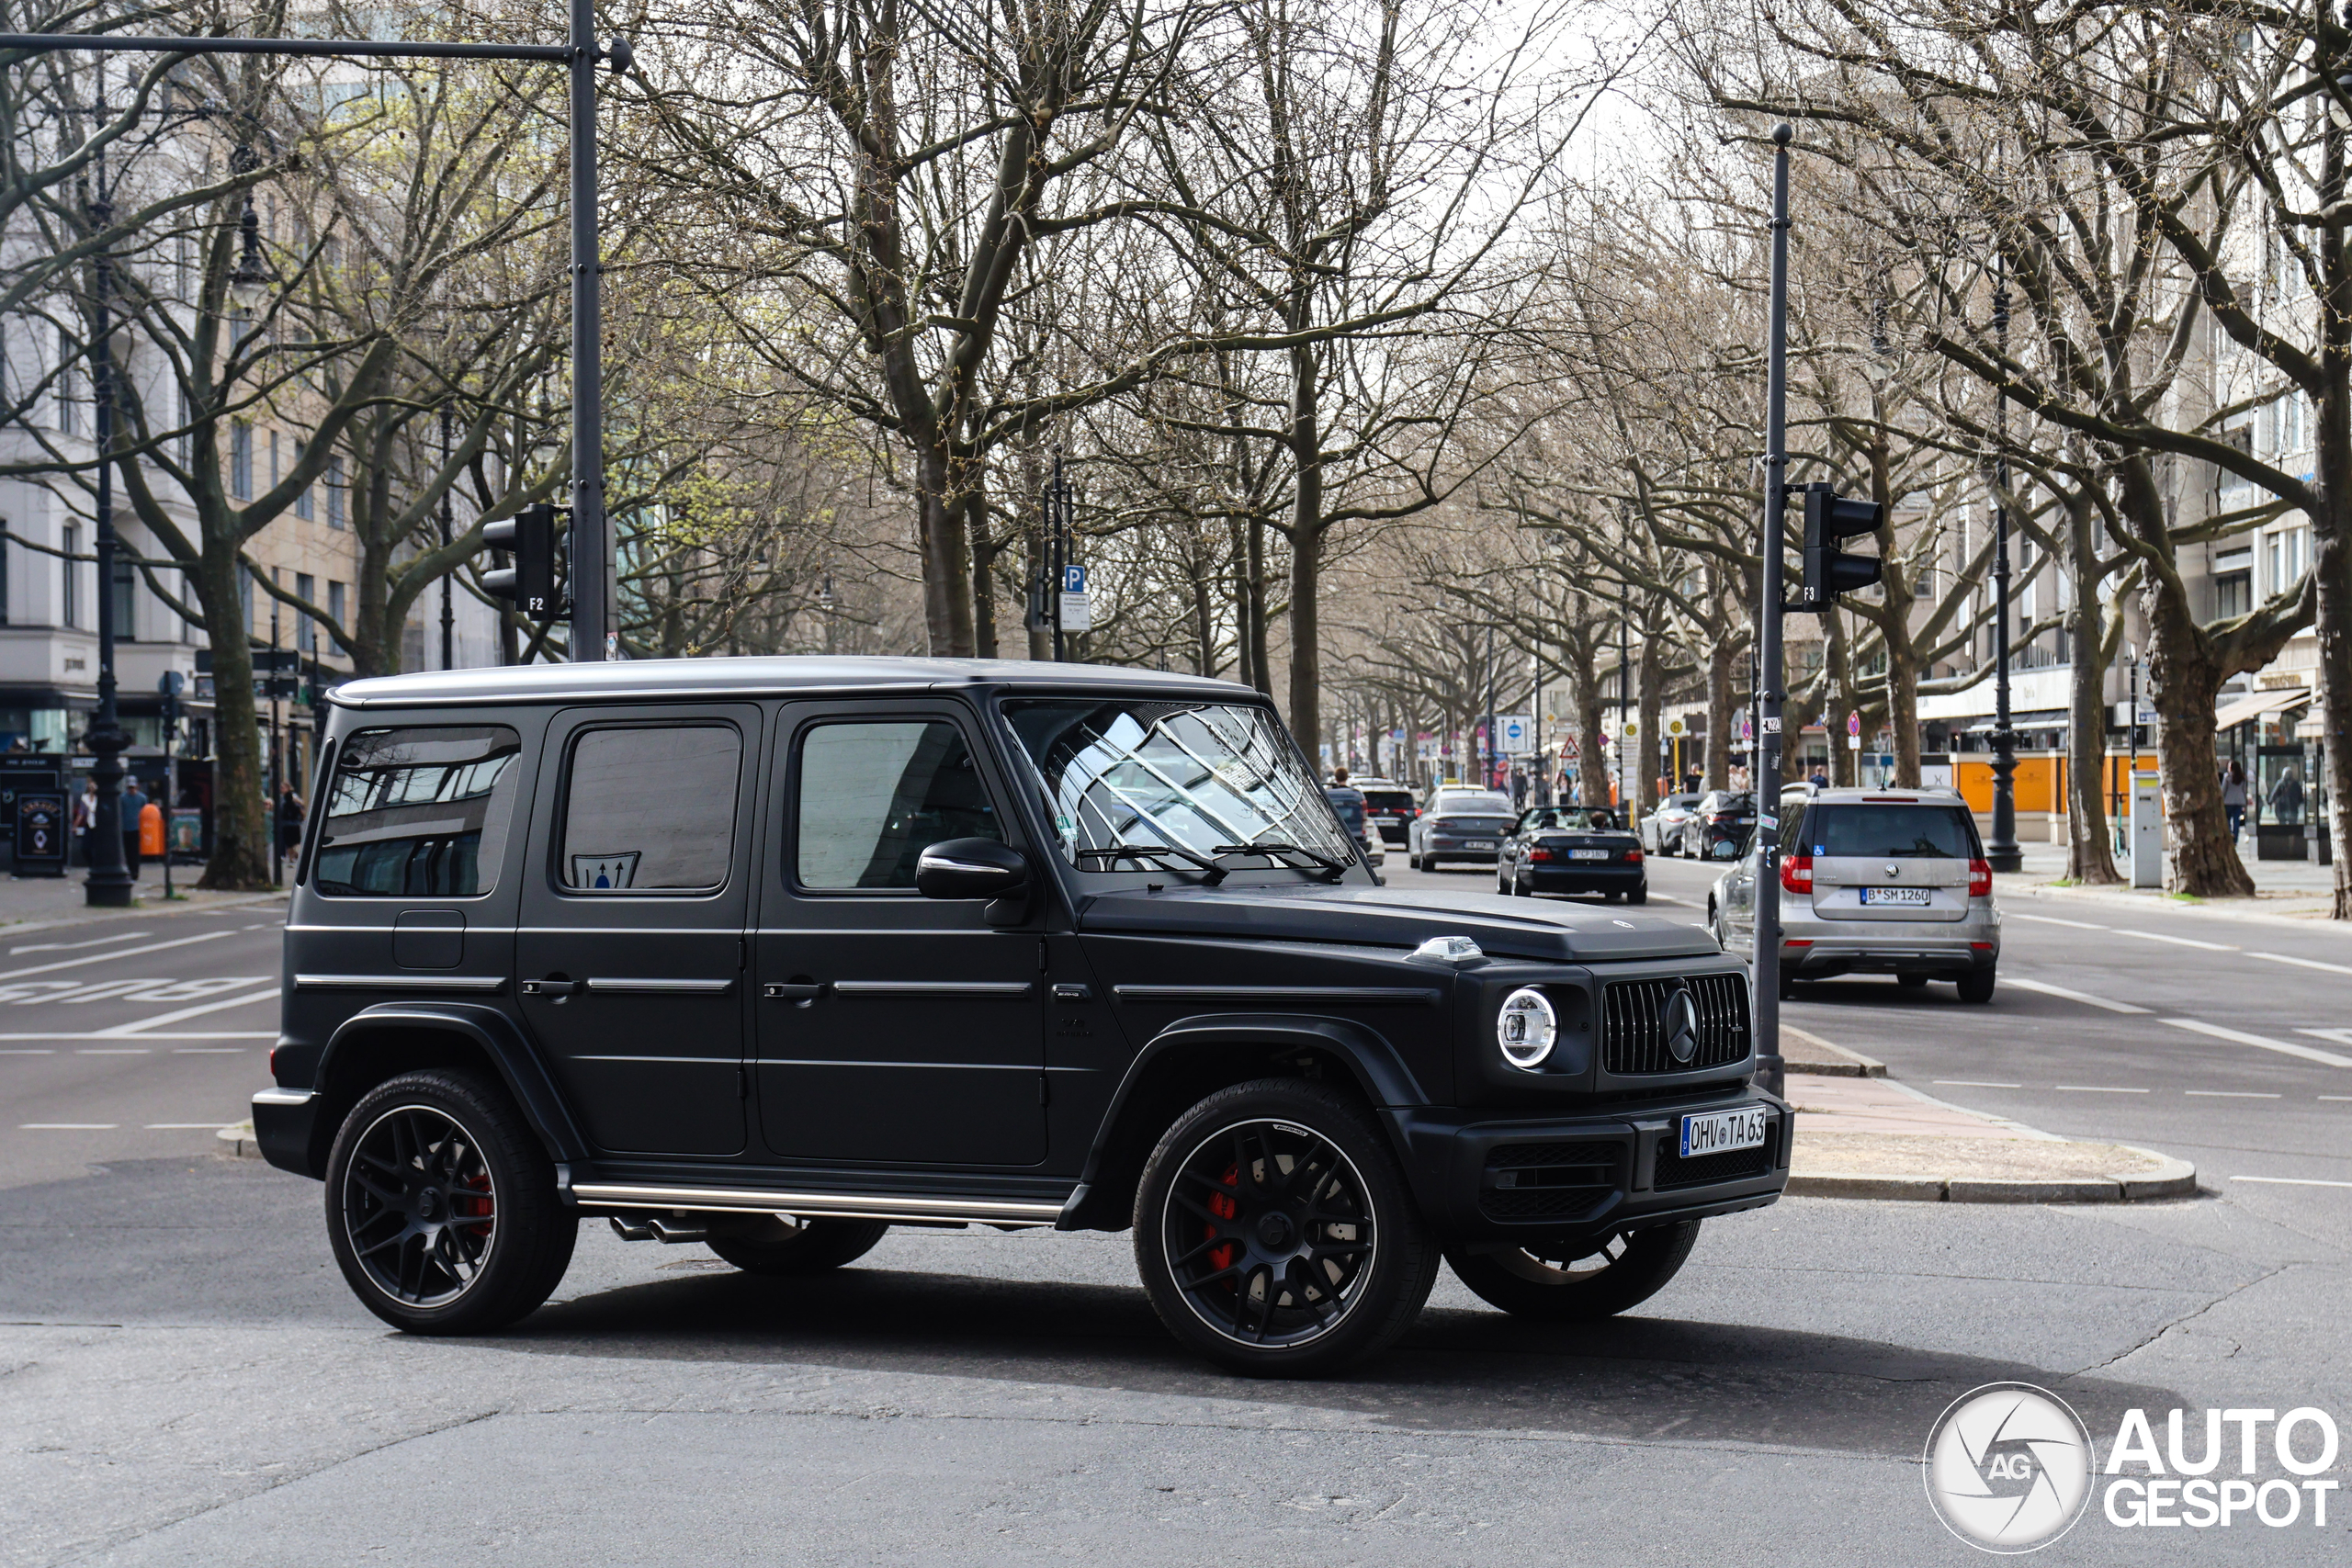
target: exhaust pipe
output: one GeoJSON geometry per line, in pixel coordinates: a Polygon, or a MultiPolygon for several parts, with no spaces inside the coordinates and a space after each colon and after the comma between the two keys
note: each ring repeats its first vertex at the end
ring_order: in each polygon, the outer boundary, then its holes
{"type": "Polygon", "coordinates": [[[674,1215],[651,1214],[633,1223],[617,1214],[609,1216],[609,1223],[616,1235],[625,1241],[654,1240],[666,1244],[706,1242],[708,1235],[707,1224],[690,1221],[682,1211],[674,1215]]]}

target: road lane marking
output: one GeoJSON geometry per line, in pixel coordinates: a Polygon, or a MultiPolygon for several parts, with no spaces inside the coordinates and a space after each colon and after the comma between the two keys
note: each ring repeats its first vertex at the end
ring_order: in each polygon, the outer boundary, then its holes
{"type": "MultiPolygon", "coordinates": [[[[279,1036],[274,1032],[175,1032],[144,1034],[134,1037],[153,1040],[274,1040],[279,1036]]],[[[45,1041],[50,1042],[95,1041],[123,1038],[99,1032],[40,1032],[0,1033],[0,1041],[45,1041]]]]}
{"type": "Polygon", "coordinates": [[[142,1130],[217,1130],[228,1124],[213,1122],[202,1123],[156,1123],[145,1124],[142,1130]]]}
{"type": "Polygon", "coordinates": [[[2189,1097],[2222,1098],[2249,1098],[2279,1099],[2283,1095],[2276,1092],[2245,1091],[2200,1091],[2189,1090],[2183,1092],[2189,1097]]]}
{"type": "Polygon", "coordinates": [[[144,1036],[147,1031],[212,1012],[239,1007],[278,997],[281,987],[274,982],[266,988],[243,996],[211,1002],[119,1025],[97,1032],[101,1036],[111,1037],[144,1036]]]}
{"type": "Polygon", "coordinates": [[[2337,1027],[2323,1028],[2298,1027],[2295,1032],[2303,1033],[2338,1044],[2352,1046],[2352,1029],[2337,1027]]]}
{"type": "Polygon", "coordinates": [[[171,1054],[176,1055],[198,1054],[243,1054],[245,1047],[177,1047],[171,1054]]]}
{"type": "Polygon", "coordinates": [[[128,941],[143,940],[152,933],[141,931],[122,933],[75,942],[57,942],[32,944],[14,947],[9,950],[9,955],[49,951],[72,951],[128,941]]]}
{"type": "Polygon", "coordinates": [[[54,1050],[43,1048],[35,1049],[15,1049],[0,1050],[0,1055],[21,1055],[25,1056],[55,1055],[54,1050]]]}
{"type": "Polygon", "coordinates": [[[2141,1088],[2056,1085],[2052,1087],[2059,1092],[2081,1092],[2145,1094],[2152,1092],[2148,1088],[2141,1088]]]}
{"type": "Polygon", "coordinates": [[[2195,1020],[2182,1019],[2165,1019],[2164,1022],[2170,1026],[2333,1066],[2352,1067],[2352,1058],[2293,1043],[2276,1040],[2195,1020]]]}
{"type": "Polygon", "coordinates": [[[2011,987],[2056,997],[2124,1014],[2147,1014],[2153,1010],[2133,1004],[2117,1001],[2030,978],[2009,976],[2007,981],[2011,987]]]}
{"type": "Polygon", "coordinates": [[[196,936],[134,948],[124,949],[0,973],[0,982],[66,968],[115,961],[123,958],[221,939],[235,932],[213,931],[196,936]]]}
{"type": "Polygon", "coordinates": [[[124,1055],[151,1054],[144,1048],[85,1048],[77,1050],[74,1054],[85,1055],[124,1055]]]}
{"type": "Polygon", "coordinates": [[[115,1130],[119,1124],[109,1123],[18,1123],[18,1130],[115,1130]]]}
{"type": "Polygon", "coordinates": [[[2344,976],[2352,976],[2352,967],[2289,955],[2262,952],[2250,952],[2246,956],[2344,976]]]}
{"type": "Polygon", "coordinates": [[[2009,1089],[2018,1089],[2022,1088],[2022,1084],[1971,1080],[1930,1080],[1939,1086],[1960,1087],[1977,1087],[2009,1089]]]}
{"type": "Polygon", "coordinates": [[[2241,950],[2231,944],[2224,944],[2156,932],[2126,928],[2112,928],[2116,933],[2138,938],[2216,952],[2236,952],[2241,950]]]}
{"type": "Polygon", "coordinates": [[[2235,1181],[2268,1184],[2338,1188],[2352,1188],[2352,1181],[2332,1180],[2314,1179],[2290,1179],[2251,1176],[2233,1176],[2231,1179],[2235,1181]]]}
{"type": "Polygon", "coordinates": [[[2006,918],[2009,919],[2052,924],[2089,931],[2108,931],[2113,928],[2075,920],[2045,916],[2025,914],[2014,911],[2004,911],[2006,918]]]}
{"type": "Polygon", "coordinates": [[[2352,1096],[2335,1095],[2319,1095],[2317,1099],[2324,1101],[2352,1101],[2352,1096]]]}

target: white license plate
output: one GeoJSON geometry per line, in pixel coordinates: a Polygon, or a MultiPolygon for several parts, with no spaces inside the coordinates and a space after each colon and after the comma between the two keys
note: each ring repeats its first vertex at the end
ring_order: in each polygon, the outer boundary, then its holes
{"type": "Polygon", "coordinates": [[[1493,850],[1498,848],[1498,842],[1494,840],[1471,840],[1465,841],[1464,847],[1473,850],[1493,850]]]}
{"type": "Polygon", "coordinates": [[[1932,903],[1931,889],[1901,887],[1864,887],[1860,890],[1862,905],[1926,907],[1932,903]]]}
{"type": "Polygon", "coordinates": [[[1588,861],[1607,860],[1611,854],[1610,851],[1603,849],[1572,849],[1569,852],[1569,858],[1576,860],[1588,861]]]}
{"type": "Polygon", "coordinates": [[[1756,1147],[1766,1142],[1767,1111],[1758,1106],[1728,1111],[1685,1115],[1680,1119],[1679,1153],[1683,1158],[1756,1147]]]}

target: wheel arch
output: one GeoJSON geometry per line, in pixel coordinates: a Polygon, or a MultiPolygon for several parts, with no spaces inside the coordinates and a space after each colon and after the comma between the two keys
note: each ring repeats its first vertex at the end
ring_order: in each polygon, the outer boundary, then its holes
{"type": "Polygon", "coordinates": [[[548,1073],[509,1019],[494,1009],[464,1003],[390,1002],[365,1009],[339,1025],[322,1055],[315,1081],[321,1112],[313,1119],[309,1156],[312,1175],[323,1175],[332,1143],[348,1110],[374,1087],[401,1073],[428,1067],[457,1067],[486,1072],[503,1084],[554,1161],[563,1165],[586,1158],[587,1145],[548,1073]]]}
{"type": "Polygon", "coordinates": [[[1351,1020],[1292,1015],[1222,1014],[1182,1019],[1157,1034],[1129,1065],[1097,1133],[1076,1189],[1065,1205],[1057,1229],[1127,1229],[1145,1162],[1162,1133],[1186,1110],[1219,1089],[1258,1078],[1286,1077],[1347,1084],[1374,1107],[1429,1104],[1428,1096],[1399,1054],[1383,1035],[1351,1020]]]}

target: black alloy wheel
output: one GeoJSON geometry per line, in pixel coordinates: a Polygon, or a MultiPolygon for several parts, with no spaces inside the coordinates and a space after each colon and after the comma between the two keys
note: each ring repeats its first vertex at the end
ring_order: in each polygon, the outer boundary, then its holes
{"type": "Polygon", "coordinates": [[[1390,1345],[1417,1317],[1433,1282],[1438,1258],[1385,1139],[1356,1100],[1329,1085],[1272,1078],[1225,1089],[1193,1108],[1163,1136],[1148,1164],[1137,1194],[1135,1230],[1139,1273],[1159,1317],[1186,1346],[1235,1371],[1255,1376],[1311,1376],[1333,1371],[1390,1345]]]}
{"type": "Polygon", "coordinates": [[[331,1153],[325,1188],[331,1246],[348,1283],[364,1304],[386,1321],[411,1333],[466,1334],[503,1327],[539,1306],[561,1280],[576,1240],[578,1221],[557,1201],[552,1162],[503,1089],[459,1071],[401,1074],[364,1096],[345,1119],[331,1153]]]}
{"type": "Polygon", "coordinates": [[[1683,1266],[1698,1236],[1701,1222],[1692,1220],[1577,1243],[1533,1246],[1489,1253],[1448,1252],[1446,1259],[1463,1283],[1494,1307],[1512,1314],[1555,1322],[1592,1321],[1624,1312],[1661,1290],[1683,1266]]]}
{"type": "Polygon", "coordinates": [[[710,1216],[706,1244],[718,1257],[744,1272],[774,1277],[809,1275],[840,1268],[865,1255],[883,1238],[890,1226],[880,1221],[819,1219],[801,1220],[784,1215],[715,1215],[710,1216]]]}

